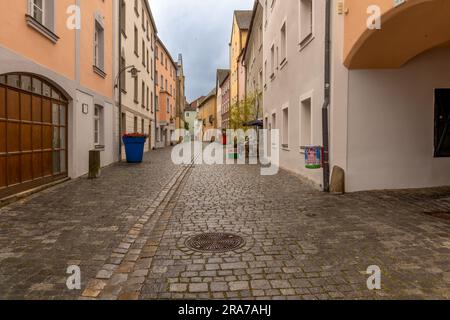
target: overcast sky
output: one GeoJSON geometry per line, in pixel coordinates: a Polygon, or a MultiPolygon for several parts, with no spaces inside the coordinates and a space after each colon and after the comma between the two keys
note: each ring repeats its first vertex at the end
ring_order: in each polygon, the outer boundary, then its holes
{"type": "Polygon", "coordinates": [[[186,79],[186,94],[188,103],[200,96],[208,94],[214,87],[215,83],[216,70],[222,68],[229,68],[229,57],[228,44],[230,40],[233,14],[233,10],[252,10],[254,0],[149,0],[150,5],[158,28],[158,34],[176,61],[179,53],[183,54],[186,79]]]}

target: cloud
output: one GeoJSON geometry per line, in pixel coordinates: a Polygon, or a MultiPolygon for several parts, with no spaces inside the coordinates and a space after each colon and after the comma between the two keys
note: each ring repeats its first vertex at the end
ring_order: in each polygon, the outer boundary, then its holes
{"type": "Polygon", "coordinates": [[[229,68],[229,50],[228,46],[230,39],[233,15],[233,10],[251,10],[253,6],[253,0],[149,0],[150,5],[158,28],[158,34],[176,61],[179,53],[183,54],[186,77],[186,95],[189,102],[202,95],[205,95],[214,88],[215,82],[216,70],[220,68],[229,68]]]}

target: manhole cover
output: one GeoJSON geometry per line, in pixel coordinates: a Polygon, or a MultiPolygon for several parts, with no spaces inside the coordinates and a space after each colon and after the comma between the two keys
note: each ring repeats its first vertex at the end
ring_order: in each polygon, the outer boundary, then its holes
{"type": "Polygon", "coordinates": [[[205,252],[220,253],[231,251],[242,248],[245,244],[245,240],[241,237],[233,234],[225,233],[206,233],[190,237],[186,241],[186,246],[195,251],[205,252]]]}
{"type": "Polygon", "coordinates": [[[450,212],[426,212],[425,214],[429,216],[431,216],[437,218],[443,219],[450,220],[450,212]]]}

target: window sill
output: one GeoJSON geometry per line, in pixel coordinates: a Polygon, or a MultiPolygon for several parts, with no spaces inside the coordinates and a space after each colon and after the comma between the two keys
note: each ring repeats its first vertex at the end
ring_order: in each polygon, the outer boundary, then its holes
{"type": "Polygon", "coordinates": [[[99,145],[95,145],[95,150],[101,151],[105,151],[105,146],[100,144],[99,145]]]}
{"type": "Polygon", "coordinates": [[[137,58],[139,58],[139,52],[138,54],[135,50],[134,53],[137,58]]]}
{"type": "Polygon", "coordinates": [[[134,98],[134,103],[137,104],[139,104],[139,101],[135,99],[134,98]]]}
{"type": "Polygon", "coordinates": [[[94,65],[93,67],[93,71],[97,74],[103,78],[106,78],[107,74],[101,69],[98,67],[94,65]]]}
{"type": "Polygon", "coordinates": [[[288,145],[283,145],[282,148],[283,152],[284,151],[290,152],[291,150],[288,145]]]}
{"type": "Polygon", "coordinates": [[[314,40],[315,36],[312,34],[310,34],[310,35],[306,37],[301,41],[300,42],[299,44],[300,50],[301,51],[305,48],[314,40]]]}
{"type": "Polygon", "coordinates": [[[141,16],[140,15],[137,7],[134,7],[134,10],[137,17],[141,16]]]}
{"type": "Polygon", "coordinates": [[[122,29],[121,32],[122,36],[126,39],[127,39],[127,36],[125,30],[122,29]]]}
{"type": "Polygon", "coordinates": [[[57,43],[60,38],[52,31],[43,25],[31,16],[27,14],[26,17],[26,21],[28,25],[29,26],[34,29],[55,44],[57,43]]]}
{"type": "Polygon", "coordinates": [[[280,64],[280,70],[281,70],[286,66],[288,62],[287,58],[284,58],[280,64]]]}
{"type": "Polygon", "coordinates": [[[275,74],[276,73],[272,73],[270,77],[271,80],[274,81],[276,77],[275,74]]]}

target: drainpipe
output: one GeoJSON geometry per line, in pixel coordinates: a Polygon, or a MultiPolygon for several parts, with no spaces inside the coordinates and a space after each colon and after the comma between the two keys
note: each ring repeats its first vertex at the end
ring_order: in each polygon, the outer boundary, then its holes
{"type": "Polygon", "coordinates": [[[325,45],[325,60],[324,69],[325,73],[324,80],[324,101],[322,109],[323,151],[324,151],[323,158],[323,188],[325,192],[329,192],[330,188],[330,175],[329,152],[329,111],[331,92],[331,0],[326,0],[325,45]]]}
{"type": "MultiPolygon", "coordinates": [[[[122,78],[119,74],[118,88],[119,94],[118,100],[119,106],[119,130],[118,134],[119,138],[119,162],[123,161],[122,160],[122,136],[121,138],[123,128],[122,127],[122,78]]],[[[121,26],[122,16],[125,12],[122,12],[122,4],[119,0],[119,12],[118,35],[118,47],[119,71],[120,72],[125,66],[122,65],[122,58],[121,60],[122,54],[122,33],[121,26]]]]}

